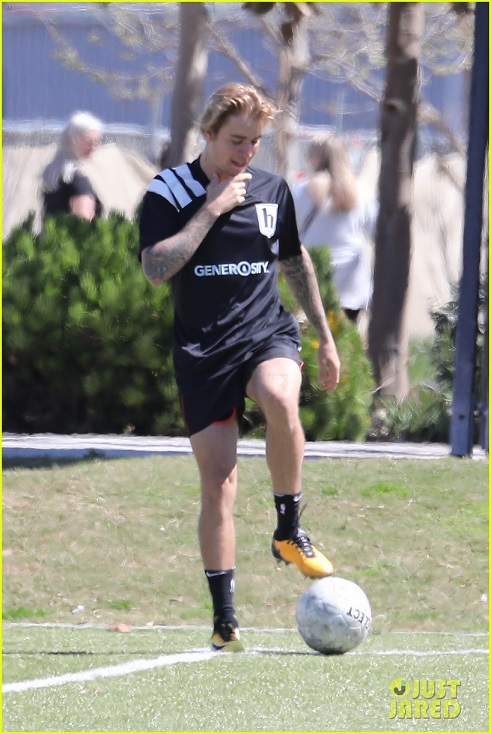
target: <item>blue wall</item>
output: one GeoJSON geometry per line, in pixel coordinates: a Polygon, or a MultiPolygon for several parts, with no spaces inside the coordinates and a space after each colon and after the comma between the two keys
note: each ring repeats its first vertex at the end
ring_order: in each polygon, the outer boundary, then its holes
{"type": "MultiPolygon", "coordinates": [[[[56,47],[45,26],[28,12],[15,16],[3,2],[3,123],[38,120],[62,122],[76,109],[89,109],[107,124],[150,126],[154,123],[164,128],[169,127],[172,81],[167,92],[159,91],[160,100],[154,110],[148,101],[116,99],[105,85],[94,81],[84,73],[66,68],[54,56],[56,47]]],[[[301,122],[305,125],[324,125],[333,129],[375,131],[378,125],[379,112],[377,103],[348,86],[329,82],[325,74],[317,72],[305,78],[301,110],[301,122]]],[[[88,15],[77,13],[75,17],[66,17],[63,21],[63,32],[79,50],[81,57],[92,66],[110,72],[133,73],[144,70],[147,64],[160,65],[167,52],[142,55],[136,53],[133,60],[122,58],[119,42],[88,15]],[[95,30],[101,36],[101,42],[95,45],[88,42],[88,35],[95,30]]],[[[444,113],[446,121],[458,135],[464,135],[465,113],[462,108],[463,75],[456,77],[432,77],[424,92],[427,98],[444,113]]],[[[276,61],[259,36],[253,30],[231,30],[231,39],[271,91],[276,88],[276,61]]],[[[226,80],[243,80],[233,63],[214,51],[209,58],[209,67],[205,91],[206,95],[226,80]]]]}

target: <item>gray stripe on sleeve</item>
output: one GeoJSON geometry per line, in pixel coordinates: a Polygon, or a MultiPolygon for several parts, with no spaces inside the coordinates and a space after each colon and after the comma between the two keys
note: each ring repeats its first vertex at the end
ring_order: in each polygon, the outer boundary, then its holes
{"type": "Polygon", "coordinates": [[[176,174],[183,180],[185,184],[192,192],[196,196],[201,196],[205,194],[206,190],[199,181],[195,180],[192,175],[188,165],[184,164],[175,169],[176,174]]]}
{"type": "Polygon", "coordinates": [[[181,207],[184,207],[192,201],[190,196],[186,189],[172,170],[168,169],[161,172],[159,175],[165,182],[181,207]]]}
{"type": "Polygon", "coordinates": [[[176,203],[167,184],[159,178],[154,178],[150,183],[148,187],[147,191],[155,193],[163,197],[176,208],[176,203]]]}

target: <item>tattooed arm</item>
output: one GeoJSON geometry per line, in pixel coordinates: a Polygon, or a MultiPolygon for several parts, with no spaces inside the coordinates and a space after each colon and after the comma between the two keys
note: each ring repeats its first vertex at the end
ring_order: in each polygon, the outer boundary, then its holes
{"type": "Polygon", "coordinates": [[[147,280],[156,287],[174,276],[191,258],[196,251],[218,217],[244,201],[246,190],[246,181],[252,177],[250,173],[242,173],[237,176],[220,181],[215,174],[212,179],[207,189],[206,200],[203,206],[183,228],[180,232],[153,245],[144,249],[141,255],[143,270],[147,280]]]}
{"type": "Polygon", "coordinates": [[[148,281],[155,286],[160,285],[178,272],[190,259],[199,246],[217,218],[204,205],[180,232],[143,250],[141,256],[143,271],[148,281]]]}
{"type": "Polygon", "coordinates": [[[330,392],[334,390],[339,381],[340,369],[340,362],[335,343],[328,324],[320,296],[317,280],[311,259],[306,249],[302,246],[301,255],[283,260],[280,264],[282,271],[293,294],[317,333],[319,341],[318,359],[319,369],[319,385],[330,392]]]}

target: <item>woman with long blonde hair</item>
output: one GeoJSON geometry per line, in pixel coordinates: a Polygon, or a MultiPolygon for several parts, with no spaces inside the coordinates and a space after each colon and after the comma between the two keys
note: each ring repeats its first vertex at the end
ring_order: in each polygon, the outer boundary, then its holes
{"type": "Polygon", "coordinates": [[[378,204],[374,196],[362,191],[354,174],[343,140],[337,135],[328,134],[315,136],[308,145],[307,154],[312,173],[308,179],[293,189],[298,225],[302,243],[308,248],[329,247],[333,272],[333,279],[341,306],[350,320],[356,322],[360,311],[369,307],[372,291],[372,277],[367,245],[373,239],[378,211],[378,204]]]}

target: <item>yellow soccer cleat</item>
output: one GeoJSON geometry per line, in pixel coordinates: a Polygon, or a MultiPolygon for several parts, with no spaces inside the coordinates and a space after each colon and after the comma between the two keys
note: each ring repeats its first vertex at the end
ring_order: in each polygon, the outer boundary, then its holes
{"type": "Polygon", "coordinates": [[[219,622],[215,622],[214,629],[211,641],[211,647],[212,651],[221,652],[242,652],[246,649],[240,639],[239,629],[236,623],[232,621],[226,622],[219,622]]]}
{"type": "Polygon", "coordinates": [[[319,551],[313,546],[305,531],[299,529],[295,537],[290,539],[282,540],[277,540],[273,534],[272,548],[272,552],[277,561],[296,565],[303,575],[310,578],[322,578],[334,574],[334,568],[331,562],[319,551]]]}

